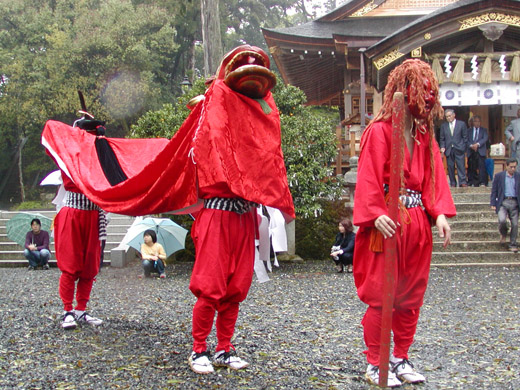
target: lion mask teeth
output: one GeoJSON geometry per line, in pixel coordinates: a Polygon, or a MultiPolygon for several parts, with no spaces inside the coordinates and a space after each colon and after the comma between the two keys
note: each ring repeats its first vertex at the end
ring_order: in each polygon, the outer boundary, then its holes
{"type": "Polygon", "coordinates": [[[236,54],[227,65],[225,69],[225,75],[227,75],[241,66],[248,65],[255,65],[265,67],[265,63],[264,59],[262,55],[253,51],[243,51],[236,54]]]}

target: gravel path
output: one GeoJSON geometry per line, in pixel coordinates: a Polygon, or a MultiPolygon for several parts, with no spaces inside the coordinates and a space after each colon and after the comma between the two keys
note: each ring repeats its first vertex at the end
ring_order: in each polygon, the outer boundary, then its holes
{"type": "MultiPolygon", "coordinates": [[[[186,361],[191,345],[191,310],[195,300],[188,289],[192,263],[177,263],[167,269],[168,279],[138,279],[140,268],[137,262],[122,270],[105,268],[97,278],[89,306],[91,313],[106,321],[100,328],[85,327],[66,332],[59,327],[61,304],[58,294],[59,270],[29,272],[23,268],[0,269],[0,389],[160,389],[167,388],[200,389],[370,389],[363,379],[365,367],[361,321],[365,308],[356,296],[352,275],[335,273],[330,262],[307,262],[303,264],[283,264],[274,273],[270,282],[263,284],[254,283],[247,299],[241,306],[234,343],[240,355],[252,364],[248,369],[237,372],[219,368],[214,375],[201,376],[190,371],[186,361]]],[[[419,386],[406,385],[403,389],[520,389],[520,303],[520,268],[475,268],[434,268],[411,354],[417,368],[427,376],[427,383],[419,386]]],[[[215,345],[214,331],[209,339],[211,347],[215,345]]]]}

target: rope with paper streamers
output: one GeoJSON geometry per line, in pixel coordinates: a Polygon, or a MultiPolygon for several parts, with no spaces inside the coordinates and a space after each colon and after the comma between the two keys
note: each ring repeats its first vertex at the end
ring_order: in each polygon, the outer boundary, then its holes
{"type": "Polygon", "coordinates": [[[487,83],[488,84],[492,82],[492,66],[491,57],[487,56],[485,60],[483,65],[481,74],[479,82],[483,83],[487,83]]]}
{"type": "Polygon", "coordinates": [[[511,81],[518,82],[520,82],[520,52],[515,52],[511,65],[510,69],[510,73],[509,77],[511,81]]]}
{"type": "Polygon", "coordinates": [[[439,58],[438,56],[434,56],[432,64],[432,69],[437,80],[439,84],[441,84],[445,81],[444,72],[442,69],[439,58]]]}
{"type": "Polygon", "coordinates": [[[466,55],[461,55],[458,60],[456,65],[453,71],[453,73],[451,81],[460,85],[464,83],[464,68],[466,55]]]}

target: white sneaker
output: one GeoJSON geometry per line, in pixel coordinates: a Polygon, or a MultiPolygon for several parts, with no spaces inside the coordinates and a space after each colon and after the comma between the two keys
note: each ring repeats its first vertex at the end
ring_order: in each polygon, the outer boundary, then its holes
{"type": "Polygon", "coordinates": [[[196,373],[201,374],[208,374],[214,372],[213,366],[209,358],[210,356],[209,352],[205,351],[201,353],[197,353],[193,351],[190,355],[188,360],[190,368],[196,373]]]}
{"type": "Polygon", "coordinates": [[[247,367],[250,364],[237,356],[234,349],[230,349],[230,351],[226,352],[223,350],[216,352],[213,358],[213,365],[223,367],[228,367],[234,370],[239,370],[247,367]]]}
{"type": "Polygon", "coordinates": [[[86,324],[90,325],[97,326],[101,325],[104,322],[100,319],[92,316],[86,312],[77,312],[76,310],[76,315],[78,315],[77,321],[81,324],[86,324]]]}
{"type": "Polygon", "coordinates": [[[392,372],[404,383],[420,383],[425,382],[425,377],[421,374],[415,371],[413,364],[407,359],[402,359],[396,358],[392,356],[390,359],[390,364],[392,372]]]}
{"type": "MultiPolygon", "coordinates": [[[[379,386],[379,367],[371,364],[368,364],[367,370],[365,376],[367,382],[374,385],[379,386]]],[[[394,388],[392,387],[397,387],[401,386],[401,382],[389,368],[387,382],[387,387],[394,388]]]]}
{"type": "Polygon", "coordinates": [[[61,325],[63,329],[68,330],[72,330],[76,328],[77,327],[76,318],[74,312],[65,312],[63,318],[61,325]]]}

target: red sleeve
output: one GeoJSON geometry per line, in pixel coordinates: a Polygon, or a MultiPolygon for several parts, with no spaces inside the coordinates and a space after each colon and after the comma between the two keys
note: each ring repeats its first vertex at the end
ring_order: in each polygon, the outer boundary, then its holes
{"type": "MultiPolygon", "coordinates": [[[[436,140],[433,140],[433,150],[435,177],[434,187],[432,186],[431,175],[428,173],[429,169],[427,171],[424,176],[424,182],[422,188],[422,201],[425,209],[430,216],[435,220],[436,220],[439,215],[443,214],[448,218],[454,217],[456,214],[456,210],[446,176],[438,144],[436,140]],[[433,187],[434,189],[434,195],[432,192],[433,187]]],[[[425,166],[431,168],[431,163],[428,158],[425,166]]]]}
{"type": "Polygon", "coordinates": [[[385,197],[383,185],[387,180],[389,169],[390,143],[391,125],[386,122],[374,122],[364,131],[361,142],[361,152],[358,165],[357,179],[354,203],[353,223],[358,226],[373,226],[375,219],[381,215],[388,215],[388,209],[384,197],[385,197]]]}
{"type": "Polygon", "coordinates": [[[106,138],[128,178],[128,179],[112,187],[104,174],[98,158],[95,143],[96,137],[84,131],[56,121],[47,121],[42,135],[42,143],[63,172],[72,180],[71,184],[104,210],[129,215],[144,215],[177,210],[197,203],[195,180],[195,166],[188,154],[192,145],[193,131],[197,123],[198,115],[191,115],[171,140],[163,139],[132,139],[106,138]]]}

